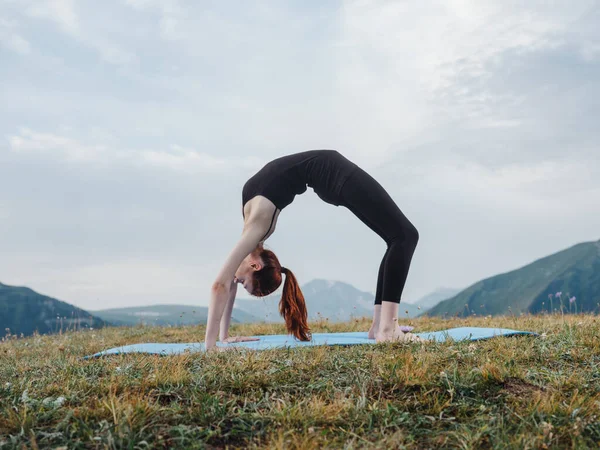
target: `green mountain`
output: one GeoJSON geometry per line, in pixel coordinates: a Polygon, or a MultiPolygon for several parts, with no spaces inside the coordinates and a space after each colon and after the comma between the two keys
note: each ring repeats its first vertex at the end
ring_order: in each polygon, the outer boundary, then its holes
{"type": "MultiPolygon", "coordinates": [[[[208,311],[208,307],[184,305],[159,304],[137,307],[115,308],[111,309],[91,311],[98,317],[115,325],[122,326],[128,326],[140,324],[145,325],[168,326],[203,324],[207,323],[208,311]]],[[[234,307],[231,323],[244,323],[257,322],[260,320],[248,313],[234,307]]]]}
{"type": "Polygon", "coordinates": [[[562,251],[535,261],[519,269],[482,280],[462,291],[453,297],[440,303],[425,314],[431,316],[468,316],[474,313],[478,315],[498,315],[523,312],[536,313],[553,310],[593,312],[597,314],[600,310],[600,241],[581,243],[562,251]],[[572,297],[577,298],[572,304],[568,299],[572,297]]]}
{"type": "MultiPolygon", "coordinates": [[[[327,318],[333,322],[342,322],[361,317],[372,317],[373,313],[374,296],[369,293],[360,291],[349,284],[341,282],[317,279],[301,286],[306,302],[309,320],[317,320],[321,318],[327,318]]],[[[278,292],[265,298],[255,299],[237,299],[235,305],[242,310],[250,313],[262,320],[269,322],[284,322],[279,313],[279,301],[282,293],[278,292]]],[[[399,318],[415,317],[424,311],[422,307],[420,311],[417,305],[401,303],[399,311],[399,318]]]]}
{"type": "Polygon", "coordinates": [[[4,333],[7,328],[13,335],[31,335],[36,331],[41,334],[92,327],[97,328],[107,325],[104,321],[83,310],[61,301],[38,293],[28,288],[10,286],[0,283],[0,332],[4,333]]]}

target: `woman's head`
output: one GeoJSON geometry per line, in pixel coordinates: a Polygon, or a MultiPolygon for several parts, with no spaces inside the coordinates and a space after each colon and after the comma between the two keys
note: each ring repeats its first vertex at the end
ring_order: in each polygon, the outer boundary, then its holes
{"type": "Polygon", "coordinates": [[[310,332],[307,322],[307,312],[304,298],[295,276],[289,269],[282,267],[275,254],[259,245],[244,261],[236,273],[236,280],[244,285],[245,289],[252,295],[259,297],[268,295],[278,289],[282,282],[282,275],[285,274],[285,281],[279,307],[280,313],[285,319],[287,330],[300,340],[305,341],[310,340],[310,332]]]}
{"type": "Polygon", "coordinates": [[[251,295],[260,297],[268,295],[273,292],[280,286],[282,281],[281,270],[281,266],[275,254],[259,245],[242,262],[235,274],[234,280],[238,283],[243,284],[243,286],[251,295]]]}

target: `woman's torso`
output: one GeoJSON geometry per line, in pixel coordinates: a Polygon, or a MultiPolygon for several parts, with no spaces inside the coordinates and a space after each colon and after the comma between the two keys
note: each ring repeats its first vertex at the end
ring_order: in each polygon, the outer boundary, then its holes
{"type": "Polygon", "coordinates": [[[257,196],[263,196],[275,205],[276,209],[281,210],[290,204],[296,195],[302,194],[307,190],[307,186],[311,187],[323,201],[338,206],[340,202],[340,192],[344,183],[357,166],[335,150],[312,150],[285,156],[274,160],[268,163],[246,182],[242,191],[242,201],[243,211],[246,204],[257,196]]]}

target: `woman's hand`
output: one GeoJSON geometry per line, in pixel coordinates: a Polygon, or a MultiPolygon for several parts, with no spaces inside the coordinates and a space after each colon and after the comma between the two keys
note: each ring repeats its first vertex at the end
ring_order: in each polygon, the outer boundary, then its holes
{"type": "Polygon", "coordinates": [[[226,339],[222,339],[221,342],[228,343],[246,342],[249,341],[256,341],[260,340],[259,338],[243,336],[235,336],[231,337],[227,337],[226,339]]]}

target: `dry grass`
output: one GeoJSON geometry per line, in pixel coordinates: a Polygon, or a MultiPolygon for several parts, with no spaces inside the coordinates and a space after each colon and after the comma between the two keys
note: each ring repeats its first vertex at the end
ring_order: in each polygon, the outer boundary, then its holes
{"type": "MultiPolygon", "coordinates": [[[[58,335],[25,338],[6,337],[0,345],[0,448],[199,448],[250,447],[304,449],[337,448],[586,448],[600,445],[600,322],[596,316],[543,315],[518,317],[410,320],[419,332],[461,326],[492,326],[536,331],[544,336],[501,338],[478,342],[431,344],[389,344],[343,347],[327,347],[172,356],[125,355],[86,361],[80,357],[111,347],[138,342],[193,342],[203,339],[204,327],[158,328],[122,328],[69,332],[58,335]]],[[[312,323],[314,332],[367,330],[367,319],[344,324],[312,323]]],[[[258,324],[234,327],[233,334],[283,334],[282,326],[258,324]]]]}

